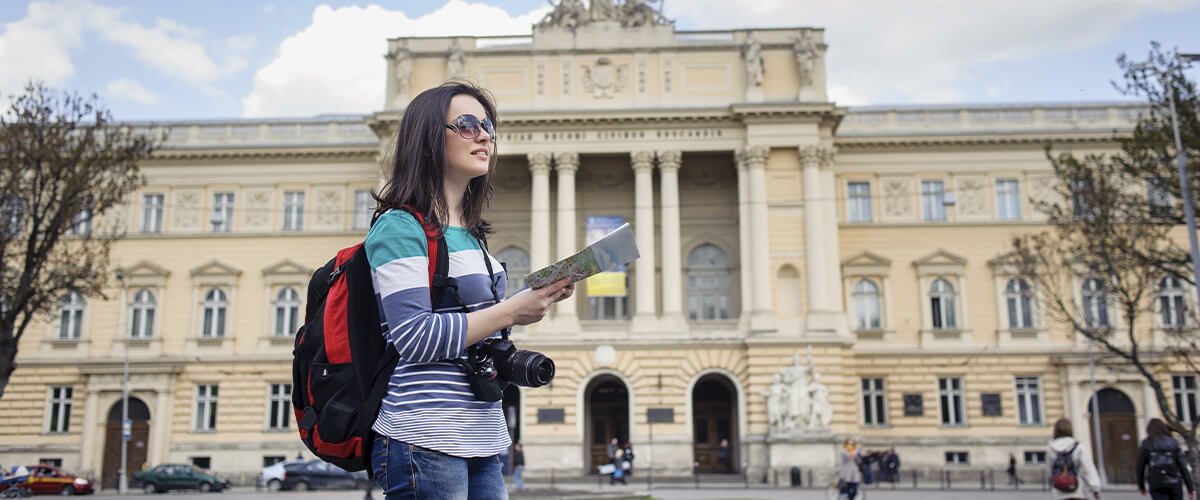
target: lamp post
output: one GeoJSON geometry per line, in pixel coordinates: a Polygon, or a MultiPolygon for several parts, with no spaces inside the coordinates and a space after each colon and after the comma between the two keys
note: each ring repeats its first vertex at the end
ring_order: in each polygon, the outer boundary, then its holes
{"type": "MultiPolygon", "coordinates": [[[[127,473],[127,448],[130,437],[131,427],[128,408],[129,396],[129,341],[127,337],[124,342],[124,357],[122,383],[122,401],[121,438],[118,486],[118,492],[123,495],[127,493],[128,478],[127,473]]],[[[124,298],[126,289],[124,276],[121,271],[117,271],[116,277],[121,284],[121,297],[124,298]]],[[[122,334],[119,327],[116,333],[118,337],[122,334]]],[[[123,310],[117,313],[122,314],[123,310]]]]}

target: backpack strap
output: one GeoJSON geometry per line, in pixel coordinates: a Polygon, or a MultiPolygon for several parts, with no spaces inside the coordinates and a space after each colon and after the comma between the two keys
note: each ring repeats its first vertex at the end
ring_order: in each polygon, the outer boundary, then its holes
{"type": "Polygon", "coordinates": [[[431,307],[436,308],[450,282],[448,275],[448,251],[443,231],[438,228],[426,223],[425,219],[418,211],[407,205],[401,207],[414,216],[424,229],[427,245],[428,268],[430,287],[431,307]]]}

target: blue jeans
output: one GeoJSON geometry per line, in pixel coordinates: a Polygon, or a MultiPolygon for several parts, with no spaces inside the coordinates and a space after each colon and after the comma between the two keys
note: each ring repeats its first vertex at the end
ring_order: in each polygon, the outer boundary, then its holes
{"type": "Polygon", "coordinates": [[[524,465],[518,465],[513,468],[513,476],[515,488],[519,491],[524,491],[523,474],[524,465]]]}
{"type": "Polygon", "coordinates": [[[508,496],[498,456],[475,458],[460,458],[405,443],[382,436],[376,436],[372,453],[372,468],[375,482],[383,489],[385,500],[429,499],[480,500],[506,500],[508,496]]]}

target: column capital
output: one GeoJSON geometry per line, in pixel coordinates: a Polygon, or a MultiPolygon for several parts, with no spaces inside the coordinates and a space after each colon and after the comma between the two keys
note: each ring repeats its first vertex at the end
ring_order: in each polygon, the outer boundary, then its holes
{"type": "Polygon", "coordinates": [[[578,170],[580,163],[578,153],[572,152],[559,152],[553,154],[556,172],[565,173],[572,173],[578,170]]]}
{"type": "Polygon", "coordinates": [[[749,145],[736,150],[735,157],[740,168],[759,168],[764,167],[769,153],[770,147],[763,145],[749,145]]]}
{"type": "Polygon", "coordinates": [[[536,152],[527,154],[530,171],[535,174],[545,174],[549,172],[550,168],[551,155],[547,153],[536,152]]]}
{"type": "Polygon", "coordinates": [[[829,147],[817,145],[802,145],[798,147],[800,159],[803,165],[816,164],[813,166],[830,167],[833,165],[835,150],[833,147],[829,147]]]}
{"type": "Polygon", "coordinates": [[[640,173],[644,171],[648,173],[653,169],[654,152],[650,151],[635,151],[631,153],[632,167],[634,171],[640,173]]]}
{"type": "Polygon", "coordinates": [[[661,150],[657,152],[657,157],[660,169],[665,170],[676,170],[680,168],[681,164],[682,154],[680,150],[661,150]]]}

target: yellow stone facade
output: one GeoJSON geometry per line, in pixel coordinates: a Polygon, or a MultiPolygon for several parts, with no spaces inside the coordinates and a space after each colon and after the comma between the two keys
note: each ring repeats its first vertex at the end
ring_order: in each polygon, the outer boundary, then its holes
{"type": "MultiPolygon", "coordinates": [[[[491,89],[501,110],[492,251],[511,249],[536,269],[585,244],[587,216],[619,216],[633,225],[644,257],[631,265],[627,303],[605,320],[583,290],[541,324],[514,332],[519,346],[549,354],[559,367],[553,385],[513,396],[513,430],[525,444],[529,476],[594,473],[597,445],[617,436],[638,448],[638,465],[669,475],[689,474],[696,462],[711,472],[718,437],[730,438],[736,462],[756,478],[797,465],[828,473],[840,439],[855,435],[870,449],[895,448],[907,469],[937,469],[964,452],[965,467],[1003,468],[1010,452],[1034,468],[1058,416],[1074,418],[1081,437],[1090,430],[1086,345],[1046,318],[1034,300],[1033,325],[1007,325],[1005,286],[1013,273],[995,259],[1009,250],[1013,236],[1044,228],[1029,199],[1048,199],[1050,172],[1043,146],[1080,153],[1114,151],[1113,133],[1131,129],[1139,107],[1104,103],[846,108],[828,101],[825,88],[823,30],[812,28],[683,32],[666,25],[624,27],[616,21],[596,21],[573,30],[541,25],[529,36],[389,39],[387,98],[380,112],[362,116],[137,124],[148,129],[170,126],[169,144],[142,167],[149,183],[113,214],[130,232],[113,249],[122,277],[84,305],[79,338],[63,338],[59,316],[30,327],[20,343],[19,366],[0,406],[0,465],[58,458],[66,469],[109,479],[119,416],[122,362],[128,350],[131,395],[145,405],[149,423],[130,445],[150,464],[207,458],[215,471],[248,481],[267,460],[304,453],[292,420],[273,430],[271,384],[290,384],[291,335],[278,335],[279,309],[302,308],[310,271],[366,234],[356,196],[381,184],[381,155],[410,96],[447,79],[447,55],[460,46],[465,55],[461,76],[491,89]],[[810,367],[827,389],[832,421],[812,429],[772,429],[767,400],[775,378],[798,362],[810,367]],[[878,289],[879,325],[858,325],[856,286],[865,279],[878,289]],[[939,378],[959,380],[962,412],[946,426],[939,398],[939,378]],[[147,337],[131,338],[138,294],[143,290],[154,294],[152,329],[147,337]],[[206,300],[213,289],[224,293],[224,329],[218,338],[205,333],[206,300]],[[926,221],[921,190],[924,181],[942,181],[944,220],[926,221]],[[863,379],[881,379],[885,421],[873,424],[864,407],[863,379]],[[930,291],[938,279],[953,286],[953,319],[933,318],[930,291]],[[1016,378],[1035,377],[1037,418],[1022,424],[1016,378]],[[69,426],[53,420],[55,387],[71,387],[69,426]],[[207,429],[198,386],[217,386],[214,428],[207,429]],[[713,319],[690,318],[702,293],[713,298],[713,319]],[[1016,217],[998,192],[1001,182],[1016,187],[1016,217]],[[232,193],[232,219],[216,206],[232,193]],[[761,83],[748,59],[761,53],[761,83]],[[299,293],[293,306],[284,295],[289,288],[299,293]],[[708,276],[726,286],[697,285],[708,276]]],[[[1133,411],[1114,424],[1133,444],[1157,409],[1143,380],[1111,369],[1103,357],[1096,372],[1098,388],[1119,391],[1133,411]]],[[[1115,461],[1110,476],[1131,464],[1115,461]]]]}

